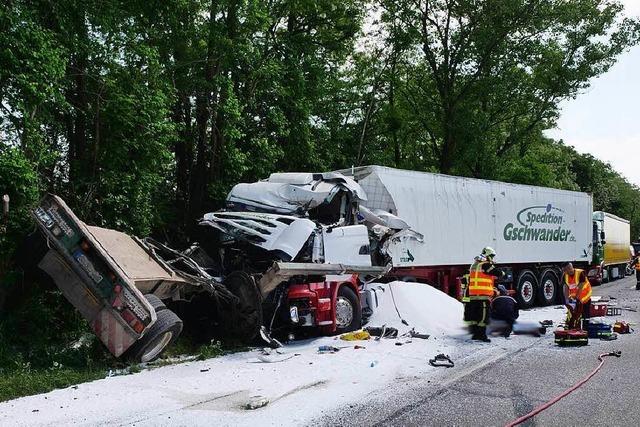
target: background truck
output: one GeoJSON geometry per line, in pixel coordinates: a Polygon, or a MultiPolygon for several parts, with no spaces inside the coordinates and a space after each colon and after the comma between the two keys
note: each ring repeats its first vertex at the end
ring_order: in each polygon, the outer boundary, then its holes
{"type": "Polygon", "coordinates": [[[621,278],[626,275],[626,268],[630,261],[630,222],[607,212],[598,211],[593,213],[593,239],[594,243],[593,256],[593,265],[588,274],[591,281],[600,283],[621,278]]]}
{"type": "Polygon", "coordinates": [[[561,263],[571,260],[577,267],[589,270],[592,265],[594,241],[592,219],[592,197],[585,193],[420,172],[409,171],[377,166],[365,166],[348,171],[367,193],[366,207],[373,210],[381,210],[400,216],[417,232],[425,236],[422,244],[412,240],[394,241],[389,250],[395,266],[390,275],[401,279],[429,283],[454,296],[459,296],[460,290],[459,278],[468,272],[469,266],[485,246],[492,246],[497,252],[496,262],[508,274],[500,281],[516,291],[516,297],[523,308],[555,303],[561,294],[561,263]]]}

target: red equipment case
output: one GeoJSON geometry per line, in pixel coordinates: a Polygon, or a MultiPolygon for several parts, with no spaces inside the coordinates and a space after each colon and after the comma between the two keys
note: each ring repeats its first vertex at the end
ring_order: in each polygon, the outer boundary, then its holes
{"type": "Polygon", "coordinates": [[[590,308],[589,318],[590,317],[602,317],[607,315],[608,303],[606,302],[592,302],[590,308]]]}

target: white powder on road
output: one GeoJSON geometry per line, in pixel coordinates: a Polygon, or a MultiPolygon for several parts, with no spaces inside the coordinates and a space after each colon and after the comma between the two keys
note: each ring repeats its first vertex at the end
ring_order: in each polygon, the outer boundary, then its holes
{"type": "MultiPolygon", "coordinates": [[[[406,344],[407,338],[348,342],[332,337],[301,341],[284,347],[287,354],[262,356],[259,349],[198,362],[191,362],[144,371],[137,374],[108,378],[48,393],[0,403],[0,425],[23,426],[48,425],[208,425],[224,426],[249,425],[300,425],[332,412],[335,408],[392,391],[391,384],[422,380],[438,371],[427,363],[437,353],[448,353],[457,361],[470,354],[493,353],[532,344],[530,337],[499,338],[489,345],[470,342],[462,329],[462,304],[429,286],[412,283],[395,282],[387,285],[378,285],[384,288],[381,307],[374,313],[369,324],[375,326],[387,325],[396,327],[403,333],[413,327],[419,332],[432,335],[429,340],[413,339],[406,344]],[[317,349],[320,345],[345,346],[338,353],[318,354],[317,349]],[[255,410],[243,409],[248,402],[259,402],[263,397],[269,401],[268,406],[255,410]],[[398,310],[409,326],[401,324],[391,297],[390,288],[393,292],[398,310]],[[290,356],[294,357],[275,363],[263,363],[264,360],[280,360],[290,356]],[[367,348],[354,350],[356,344],[367,348]]],[[[565,311],[547,308],[522,313],[523,320],[561,319],[565,311]]],[[[545,338],[552,344],[552,335],[545,338]]]]}

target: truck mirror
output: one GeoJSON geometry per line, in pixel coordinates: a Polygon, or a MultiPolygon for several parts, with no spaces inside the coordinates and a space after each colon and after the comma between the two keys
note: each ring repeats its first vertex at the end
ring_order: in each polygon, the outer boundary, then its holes
{"type": "Polygon", "coordinates": [[[606,236],[604,231],[601,231],[600,236],[601,240],[603,240],[603,245],[604,243],[604,239],[605,241],[606,236]]]}

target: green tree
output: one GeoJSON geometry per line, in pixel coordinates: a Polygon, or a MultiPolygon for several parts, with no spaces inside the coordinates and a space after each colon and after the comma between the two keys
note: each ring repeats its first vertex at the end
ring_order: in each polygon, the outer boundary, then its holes
{"type": "Polygon", "coordinates": [[[613,0],[577,0],[568,2],[563,0],[421,0],[417,1],[382,1],[382,19],[387,35],[385,43],[390,50],[399,45],[405,47],[402,56],[405,77],[399,92],[408,106],[406,117],[422,135],[416,142],[428,148],[421,156],[425,168],[436,166],[439,171],[483,177],[492,175],[491,165],[485,161],[488,156],[502,157],[512,150],[526,151],[532,135],[553,124],[558,112],[558,101],[574,96],[588,85],[590,79],[606,71],[614,63],[616,56],[638,41],[638,22],[622,16],[622,6],[613,0]]]}

